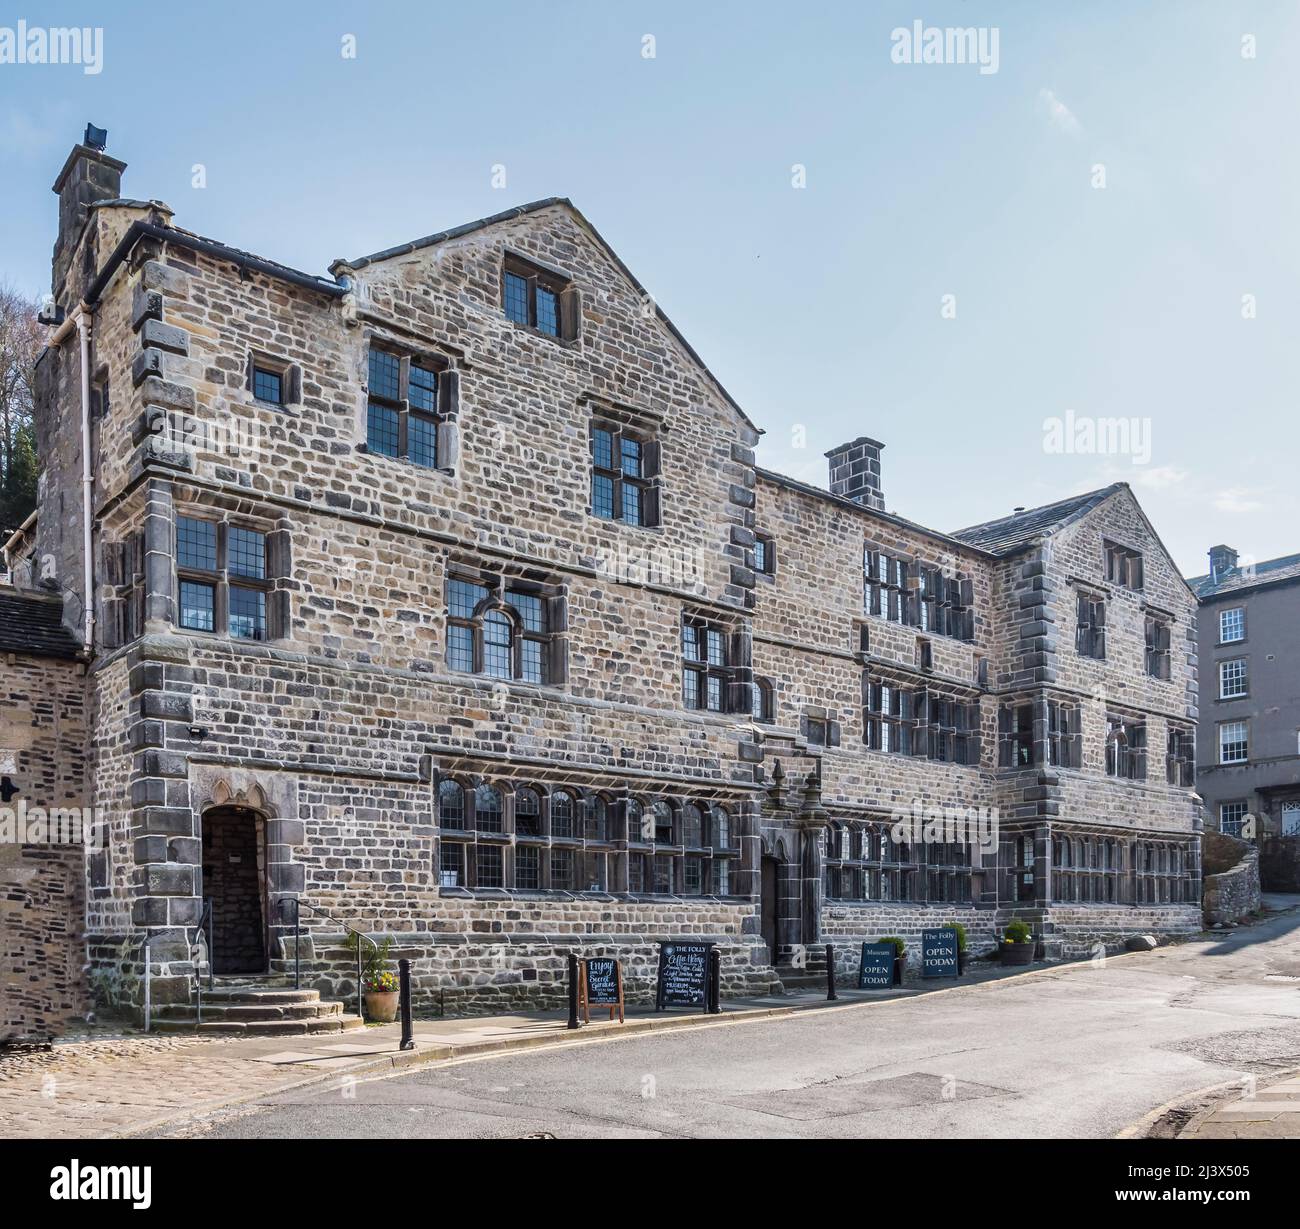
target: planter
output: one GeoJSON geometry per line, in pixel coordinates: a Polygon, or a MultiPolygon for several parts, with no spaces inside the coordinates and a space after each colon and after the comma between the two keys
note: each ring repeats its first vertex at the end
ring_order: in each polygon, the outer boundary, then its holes
{"type": "Polygon", "coordinates": [[[907,956],[905,951],[896,954],[893,969],[893,985],[902,985],[907,956]]]}
{"type": "Polygon", "coordinates": [[[399,991],[389,992],[365,992],[364,997],[367,1016],[374,1022],[389,1023],[395,1021],[399,1008],[399,991]]]}
{"type": "Polygon", "coordinates": [[[1028,965],[1033,962],[1037,943],[1032,939],[1024,942],[1012,942],[1003,940],[1000,945],[1002,963],[1008,965],[1028,965]]]}

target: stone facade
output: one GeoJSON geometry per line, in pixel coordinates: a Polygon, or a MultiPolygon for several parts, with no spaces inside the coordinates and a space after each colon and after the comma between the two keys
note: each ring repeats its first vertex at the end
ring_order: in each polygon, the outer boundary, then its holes
{"type": "MultiPolygon", "coordinates": [[[[756,468],[757,430],[592,227],[566,200],[548,200],[309,276],[178,230],[165,206],[124,201],[106,186],[104,200],[74,202],[85,222],[61,229],[62,308],[93,307],[95,640],[88,686],[92,794],[107,816],[113,857],[87,907],[87,944],[103,997],[136,1004],[146,936],[158,995],[185,995],[203,906],[251,917],[243,874],[236,905],[203,863],[215,816],[256,815],[264,961],[281,969],[297,899],[312,980],[341,996],[356,988],[341,924],[391,933],[412,964],[421,1009],[475,1011],[558,1001],[567,952],[621,954],[633,998],[650,993],[656,940],[689,935],[721,944],[726,992],[762,990],[817,942],[853,943],[957,917],[983,945],[1014,915],[1031,919],[1046,942],[1119,942],[1132,931],[1185,932],[1197,924],[1200,868],[1195,795],[1167,782],[1157,753],[1141,780],[1106,775],[1107,716],[1129,713],[1163,749],[1166,724],[1193,725],[1194,604],[1126,486],[1099,491],[1024,539],[983,525],[959,536],[935,533],[882,511],[879,443],[864,438],[838,452],[837,495],[756,468]],[[1114,536],[1146,560],[1146,592],[1115,594],[1107,660],[1075,660],[1075,587],[1106,588],[1104,545],[1114,536]],[[1002,821],[984,850],[881,841],[899,812],[996,808],[1002,821]],[[925,756],[873,745],[891,714],[872,711],[874,680],[928,701],[907,719],[925,756]],[[1140,640],[1148,602],[1180,630],[1168,679],[1147,681],[1140,640]],[[1049,700],[1079,710],[1079,764],[1048,766],[1049,700]],[[1020,704],[1032,715],[1024,762],[1002,767],[1001,711],[1020,704]],[[901,568],[878,584],[863,571],[884,557],[901,568]]],[[[76,590],[78,526],[48,512],[76,471],[77,347],[66,342],[43,359],[42,430],[65,461],[50,471],[27,561],[49,558],[76,590]]]]}
{"type": "Polygon", "coordinates": [[[1208,828],[1204,835],[1204,910],[1206,923],[1211,926],[1239,922],[1261,909],[1260,854],[1256,845],[1208,828]]]}

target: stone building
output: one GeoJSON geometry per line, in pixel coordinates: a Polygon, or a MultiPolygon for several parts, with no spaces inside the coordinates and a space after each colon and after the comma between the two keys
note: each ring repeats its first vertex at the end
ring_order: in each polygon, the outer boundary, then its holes
{"type": "Polygon", "coordinates": [[[86,647],[87,792],[104,820],[106,855],[86,862],[85,943],[100,998],[137,1006],[147,937],[156,996],[188,997],[194,929],[211,902],[215,970],[247,978],[284,966],[293,898],[313,941],[301,950],[314,984],[340,994],[352,988],[341,925],[393,933],[412,965],[420,1008],[471,1011],[560,1001],[567,952],[620,954],[634,998],[648,994],[657,940],[695,935],[722,946],[724,992],[755,991],[799,972],[810,944],[834,941],[847,971],[857,942],[960,919],[981,951],[1012,916],[1030,920],[1050,954],[1085,952],[1138,930],[1178,935],[1199,925],[1200,834],[1190,775],[1196,712],[1195,601],[1124,484],[945,535],[885,512],[880,442],[864,437],[831,452],[829,492],[757,467],[758,429],[586,219],[565,199],[547,199],[308,275],[178,228],[165,204],[121,197],[121,162],[81,145],[60,174],[52,342],[40,365],[41,509],[8,550],[19,581],[92,596],[64,602],[67,632],[86,647]],[[976,848],[960,824],[973,813],[999,822],[976,848]]]}
{"type": "Polygon", "coordinates": [[[1300,892],[1300,555],[1293,555],[1257,563],[1239,561],[1238,552],[1223,544],[1209,550],[1210,572],[1188,581],[1200,599],[1199,653],[1206,666],[1200,681],[1200,708],[1207,716],[1198,772],[1201,790],[1214,826],[1228,835],[1249,837],[1258,847],[1261,884],[1267,891],[1300,892]]]}

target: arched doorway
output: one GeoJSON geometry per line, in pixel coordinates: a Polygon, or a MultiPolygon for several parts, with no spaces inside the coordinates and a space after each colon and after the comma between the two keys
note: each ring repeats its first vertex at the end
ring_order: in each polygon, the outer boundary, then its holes
{"type": "Polygon", "coordinates": [[[212,910],[212,970],[218,974],[261,974],[267,971],[267,905],[265,855],[265,820],[259,812],[242,806],[217,806],[202,815],[202,895],[212,910]]]}
{"type": "Polygon", "coordinates": [[[778,952],[778,924],[780,905],[780,862],[775,856],[766,855],[761,858],[761,930],[763,939],[768,949],[770,962],[775,964],[778,952]]]}

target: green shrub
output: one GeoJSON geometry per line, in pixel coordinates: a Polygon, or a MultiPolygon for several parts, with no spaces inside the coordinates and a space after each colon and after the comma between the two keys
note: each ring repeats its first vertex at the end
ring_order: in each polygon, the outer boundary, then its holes
{"type": "Polygon", "coordinates": [[[1007,941],[1016,943],[1029,941],[1032,936],[1032,930],[1028,924],[1018,919],[1008,924],[1004,931],[1004,936],[1007,941]]]}
{"type": "Polygon", "coordinates": [[[964,954],[968,951],[967,934],[964,925],[956,921],[949,920],[941,924],[943,927],[953,929],[957,933],[958,945],[960,952],[964,954]]]}
{"type": "Polygon", "coordinates": [[[882,937],[876,942],[892,944],[895,947],[896,955],[901,956],[905,954],[906,946],[905,940],[899,936],[892,935],[882,937]]]}

